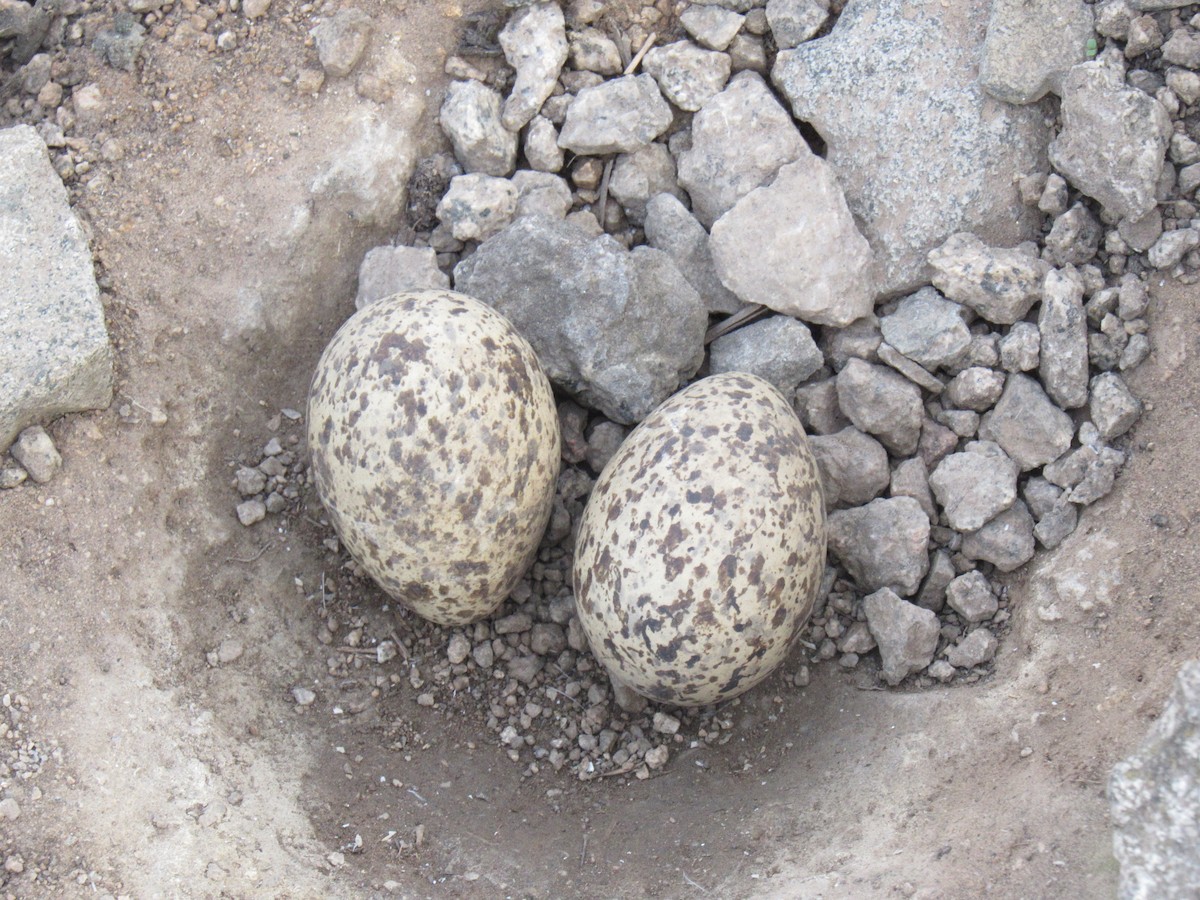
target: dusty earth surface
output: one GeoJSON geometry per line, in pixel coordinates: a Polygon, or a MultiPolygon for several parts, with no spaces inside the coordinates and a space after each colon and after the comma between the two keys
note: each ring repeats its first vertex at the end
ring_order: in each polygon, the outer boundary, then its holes
{"type": "MultiPolygon", "coordinates": [[[[732,741],[676,754],[656,778],[580,782],[565,773],[523,777],[479,718],[419,707],[401,655],[381,665],[359,659],[346,680],[328,677],[321,626],[332,616],[385,634],[411,626],[370,590],[326,596],[339,564],[311,495],[293,510],[244,529],[233,516],[232,463],[256,456],[271,436],[300,452],[303,427],[279,412],[303,408],[310,374],[322,346],[353,308],[355,272],[364,250],[394,236],[356,218],[350,198],[312,185],[362,139],[401,141],[412,159],[441,146],[434,119],[446,82],[441,63],[477,2],[358,3],[378,19],[369,60],[384,60],[391,99],[360,97],[351,79],[330,79],[316,96],[295,90],[296,70],[317,65],[306,35],[318,10],[276,0],[267,18],[239,24],[236,50],[212,54],[168,12],[163,36],[148,39],[138,73],[106,67],[85,45],[73,52],[104,103],[83,133],[123,148],[96,163],[91,185],[73,184],[72,201],[91,231],[110,325],[119,354],[117,399],[108,411],[64,418],[51,428],[66,465],[55,481],[0,494],[0,739],[20,817],[0,822],[1,881],[8,896],[851,897],[1106,897],[1116,890],[1105,783],[1112,764],[1135,750],[1200,636],[1194,601],[1200,470],[1200,300],[1196,288],[1155,281],[1151,316],[1154,351],[1130,382],[1152,405],[1130,437],[1131,460],[1112,495],[1086,510],[1074,536],[1009,579],[1012,619],[991,677],[974,685],[911,692],[862,690],[833,664],[818,666],[804,690],[775,677],[731,706],[732,741]],[[245,648],[239,659],[213,667],[205,654],[231,639],[245,648]],[[314,689],[316,703],[297,706],[293,686],[314,689]]],[[[99,3],[83,20],[103,23],[113,10],[99,3]]]]}

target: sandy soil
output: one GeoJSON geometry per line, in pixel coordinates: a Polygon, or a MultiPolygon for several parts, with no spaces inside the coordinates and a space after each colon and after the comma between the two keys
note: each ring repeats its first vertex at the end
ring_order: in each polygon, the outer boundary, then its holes
{"type": "Polygon", "coordinates": [[[1153,406],[1131,436],[1131,462],[1112,495],[1086,511],[1074,536],[1009,580],[1012,621],[992,677],[977,685],[909,693],[858,689],[854,675],[821,665],[803,691],[774,678],[732,707],[735,739],[723,747],[676,753],[664,773],[648,781],[579,783],[563,774],[525,779],[481,721],[418,707],[399,659],[330,680],[321,625],[332,613],[385,634],[397,623],[377,600],[325,609],[318,585],[338,566],[307,506],[246,529],[235,520],[230,462],[252,459],[271,436],[298,450],[303,429],[278,413],[303,408],[310,372],[324,343],[353,307],[354,273],[364,250],[392,236],[354,215],[355,176],[342,171],[346,190],[316,189],[333,161],[360,159],[362,141],[392,141],[409,160],[439,145],[434,121],[460,19],[483,4],[440,1],[361,5],[379,17],[370,60],[394,96],[382,103],[357,95],[352,79],[330,80],[314,98],[283,81],[317,60],[305,41],[310,19],[277,7],[233,53],[210,55],[179,29],[147,43],[145,70],[133,75],[106,67],[85,50],[74,52],[105,104],[83,133],[124,146],[73,199],[91,231],[120,362],[117,401],[105,412],[67,417],[52,428],[66,465],[56,481],[0,494],[0,747],[11,767],[21,817],[0,823],[0,855],[24,869],[2,875],[8,896],[362,897],[390,895],[444,897],[1108,897],[1117,883],[1103,786],[1111,765],[1137,747],[1182,662],[1197,652],[1195,523],[1200,514],[1200,440],[1196,288],[1155,284],[1151,356],[1130,381],[1153,406]],[[205,654],[231,638],[245,647],[239,660],[212,667],[205,654]],[[290,692],[299,683],[317,690],[318,702],[298,708],[290,692]]]}

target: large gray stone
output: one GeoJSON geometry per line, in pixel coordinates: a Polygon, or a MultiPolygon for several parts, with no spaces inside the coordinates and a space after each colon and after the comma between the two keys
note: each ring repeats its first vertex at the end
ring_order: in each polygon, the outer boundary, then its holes
{"type": "Polygon", "coordinates": [[[634,151],[644,147],[665,131],[672,121],[670,106],[662,96],[653,78],[649,74],[624,76],[581,90],[568,108],[559,136],[559,146],[580,155],[601,155],[634,151]]]}
{"type": "Polygon", "coordinates": [[[452,82],[440,111],[440,125],[453,145],[455,156],[466,172],[478,172],[495,176],[506,176],[513,171],[517,153],[518,134],[504,127],[501,121],[501,95],[476,80],[452,82]]]}
{"type": "Polygon", "coordinates": [[[561,69],[567,58],[568,50],[563,12],[556,2],[539,2],[524,7],[513,13],[497,37],[507,61],[516,71],[515,81],[509,96],[504,103],[501,122],[509,130],[516,133],[533,118],[554,89],[561,69]]]}
{"type": "Polygon", "coordinates": [[[436,211],[437,219],[460,241],[481,241],[505,228],[516,214],[518,191],[512,182],[506,179],[476,172],[453,177],[448,191],[439,202],[436,211]]]}
{"type": "Polygon", "coordinates": [[[1103,233],[1101,225],[1082,202],[1078,202],[1057,217],[1049,233],[1044,239],[1045,249],[1044,258],[1054,266],[1083,265],[1095,258],[1103,233]]]}
{"type": "Polygon", "coordinates": [[[988,441],[969,443],[964,452],[950,454],[942,460],[930,476],[930,487],[944,510],[950,527],[960,531],[975,531],[1012,505],[1017,499],[1018,466],[1004,452],[998,444],[988,441]]]}
{"type": "Polygon", "coordinates": [[[1050,159],[1057,170],[1080,191],[1100,202],[1110,212],[1119,218],[1141,219],[1155,207],[1157,187],[1172,129],[1168,113],[1157,100],[1138,89],[1125,85],[1122,58],[1106,53],[1103,58],[1073,66],[1063,84],[1061,112],[1062,130],[1050,147],[1050,159]]]}
{"type": "Polygon", "coordinates": [[[851,358],[838,375],[837,388],[839,403],[843,411],[857,428],[875,436],[889,449],[900,455],[911,455],[917,448],[924,416],[920,389],[907,379],[891,369],[851,358]]]}
{"type": "Polygon", "coordinates": [[[1092,379],[1089,409],[1092,420],[1104,440],[1109,441],[1125,433],[1141,415],[1142,404],[1131,392],[1122,378],[1114,373],[1104,373],[1092,379]]]}
{"type": "Polygon", "coordinates": [[[939,622],[934,612],[903,600],[892,591],[884,588],[864,598],[863,607],[868,627],[878,646],[882,662],[882,673],[889,684],[896,685],[910,674],[922,670],[932,662],[939,635],[939,622]]]}
{"type": "Polygon", "coordinates": [[[421,289],[447,289],[450,285],[448,276],[437,267],[436,251],[428,247],[385,246],[372,249],[364,257],[359,269],[357,293],[355,303],[357,309],[401,291],[421,289]]]}
{"type": "Polygon", "coordinates": [[[792,49],[815,36],[830,15],[829,0],[768,0],[766,7],[766,15],[778,49],[792,49]]]}
{"type": "Polygon", "coordinates": [[[629,253],[607,234],[593,239],[569,223],[540,216],[523,217],[487,241],[455,268],[455,288],[494,306],[530,341],[549,377],[561,387],[615,422],[629,425],[641,420],[698,369],[703,359],[703,336],[708,323],[705,305],[666,253],[643,246],[629,253]]]}
{"type": "Polygon", "coordinates": [[[1071,409],[1086,405],[1088,397],[1088,367],[1087,324],[1083,304],[1084,284],[1077,271],[1069,267],[1049,271],[1043,284],[1043,298],[1038,317],[1040,340],[1039,374],[1047,394],[1062,408],[1071,409]]]}
{"type": "Polygon", "coordinates": [[[744,304],[719,280],[709,246],[709,234],[677,197],[669,193],[660,193],[647,201],[644,226],[647,242],[650,246],[668,253],[691,284],[698,291],[710,313],[732,314],[744,304]]]}
{"type": "Polygon", "coordinates": [[[928,254],[928,261],[933,270],[932,283],[947,297],[972,309],[985,319],[996,324],[1012,324],[1021,320],[1041,297],[1042,282],[1049,267],[1045,262],[1017,248],[1009,249],[988,247],[973,234],[959,232],[928,254]]]}
{"type": "Polygon", "coordinates": [[[811,154],[791,117],[775,98],[762,78],[754,72],[742,72],[730,80],[725,89],[708,100],[692,119],[692,147],[679,156],[679,181],[691,197],[694,215],[708,228],[741,198],[770,179],[782,165],[811,154]]]}
{"type": "Polygon", "coordinates": [[[962,543],[962,553],[969,559],[990,562],[1001,572],[1010,572],[1018,568],[1033,557],[1035,550],[1033,518],[1023,503],[1018,500],[1011,507],[994,518],[977,531],[964,535],[962,543]]]}
{"type": "Polygon", "coordinates": [[[45,144],[32,127],[18,126],[0,131],[0,270],[5,274],[0,281],[0,454],[26,426],[72,412],[106,407],[112,400],[113,358],[87,240],[68,203],[66,191],[51,166],[45,144]]]}
{"type": "Polygon", "coordinates": [[[1025,0],[997,0],[993,4],[980,64],[980,82],[985,91],[1000,100],[1015,104],[1033,103],[1051,91],[1058,93],[1068,69],[1087,58],[1087,42],[1094,35],[1092,7],[1081,0],[1040,0],[1031,4],[1025,0]]]}
{"type": "Polygon", "coordinates": [[[1200,897],[1200,660],[1184,664],[1161,716],[1155,722],[1138,752],[1115,766],[1109,780],[1108,790],[1113,826],[1113,847],[1120,869],[1119,895],[1122,900],[1147,900],[1200,897]]]}
{"type": "Polygon", "coordinates": [[[874,270],[871,249],[856,227],[832,168],[820,158],[808,152],[780,168],[772,184],[753,189],[719,218],[712,229],[710,246],[717,271],[724,284],[746,303],[757,303],[802,320],[823,325],[844,326],[870,313],[874,303],[874,270]]]}
{"type": "Polygon", "coordinates": [[[994,408],[983,416],[978,433],[982,439],[996,442],[1024,472],[1054,461],[1069,449],[1074,431],[1071,417],[1053,403],[1037,381],[1025,375],[1013,374],[1008,377],[1004,392],[994,408]]]}
{"type": "Polygon", "coordinates": [[[784,316],[774,316],[744,326],[713,341],[710,348],[710,369],[712,374],[731,371],[749,372],[763,378],[775,386],[790,400],[799,384],[821,368],[824,359],[807,326],[796,319],[784,316]]]}
{"type": "Polygon", "coordinates": [[[914,0],[850,0],[830,35],[778,53],[773,79],[790,101],[797,118],[811,123],[828,144],[828,159],[837,172],[848,201],[882,267],[881,290],[897,294],[929,282],[926,254],[956,232],[971,231],[993,246],[1010,246],[1038,234],[1039,214],[1021,203],[1013,175],[1046,170],[1045,151],[1050,132],[1039,109],[1009,106],[985,94],[978,83],[978,62],[985,36],[990,0],[960,0],[945,6],[914,0]]]}
{"type": "Polygon", "coordinates": [[[687,41],[679,41],[649,51],[643,61],[643,69],[655,79],[664,96],[679,109],[691,112],[699,110],[708,99],[723,89],[730,76],[731,62],[728,54],[702,49],[687,41]]]}
{"type": "Polygon", "coordinates": [[[827,532],[830,550],[845,567],[861,589],[872,592],[886,586],[902,596],[910,596],[918,590],[929,565],[928,543],[930,531],[930,520],[918,502],[910,497],[874,499],[864,506],[833,512],[828,519],[827,532]]]}
{"type": "Polygon", "coordinates": [[[880,318],[880,328],[885,340],[899,352],[930,370],[953,364],[964,355],[971,342],[971,335],[963,316],[962,308],[958,304],[946,301],[935,289],[926,287],[903,299],[894,312],[880,318]]]}
{"type": "Polygon", "coordinates": [[[835,434],[810,436],[809,441],[820,471],[825,489],[826,504],[829,509],[842,505],[852,507],[867,503],[878,497],[889,487],[888,453],[879,442],[850,425],[835,434]]]}

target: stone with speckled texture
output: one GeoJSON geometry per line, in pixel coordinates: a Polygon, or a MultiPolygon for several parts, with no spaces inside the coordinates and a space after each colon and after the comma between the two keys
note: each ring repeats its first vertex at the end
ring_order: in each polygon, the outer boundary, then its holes
{"type": "Polygon", "coordinates": [[[799,422],[786,400],[765,381],[749,374],[727,373],[700,380],[659,407],[627,439],[599,478],[580,523],[573,573],[580,620],[593,651],[618,682],[646,696],[682,706],[700,706],[736,696],[762,680],[787,654],[795,636],[811,612],[825,565],[824,511],[817,467],[799,422]]]}
{"type": "Polygon", "coordinates": [[[465,624],[489,614],[505,599],[533,561],[550,515],[559,465],[560,439],[553,393],[531,347],[502,316],[476,300],[454,292],[430,290],[399,294],[366,306],[343,325],[323,352],[311,386],[308,409],[308,435],[315,485],[339,537],[357,561],[387,593],[426,618],[443,625],[465,624]]]}

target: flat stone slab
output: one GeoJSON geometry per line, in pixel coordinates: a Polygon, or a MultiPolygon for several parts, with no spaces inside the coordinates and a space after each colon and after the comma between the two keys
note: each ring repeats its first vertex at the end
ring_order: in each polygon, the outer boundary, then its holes
{"type": "Polygon", "coordinates": [[[66,191],[50,164],[45,143],[31,126],[18,126],[0,131],[0,270],[5,274],[0,283],[0,452],[6,449],[26,426],[71,412],[108,407],[113,395],[113,357],[87,239],[68,203],[66,191]]]}
{"type": "Polygon", "coordinates": [[[992,3],[988,0],[965,0],[945,6],[908,0],[850,0],[830,35],[779,53],[772,76],[799,118],[812,124],[828,144],[828,157],[845,191],[847,201],[882,266],[881,292],[895,295],[929,282],[926,254],[955,232],[972,232],[992,246],[1008,247],[1037,236],[1039,213],[1023,205],[1012,176],[1047,170],[1046,149],[1051,135],[1039,108],[1009,106],[985,94],[979,84],[978,65],[992,3]]]}

